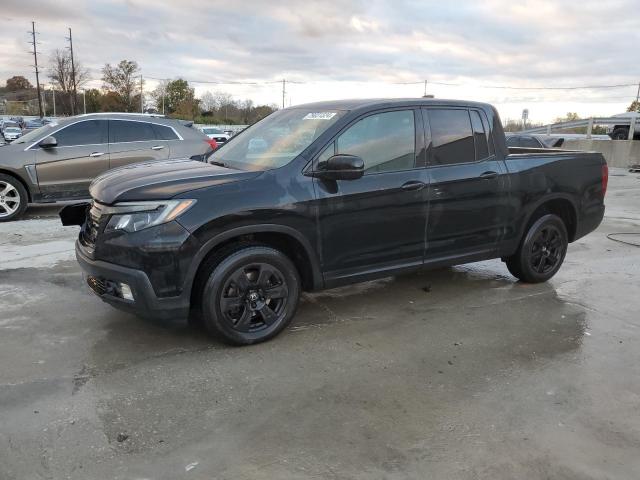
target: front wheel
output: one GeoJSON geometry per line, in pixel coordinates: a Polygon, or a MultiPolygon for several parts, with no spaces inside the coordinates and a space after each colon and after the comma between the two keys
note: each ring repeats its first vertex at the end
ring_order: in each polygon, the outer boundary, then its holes
{"type": "Polygon", "coordinates": [[[530,227],[515,254],[506,259],[507,269],[517,278],[528,283],[538,283],[546,281],[553,277],[562,264],[566,254],[568,245],[568,235],[564,222],[557,215],[547,214],[536,220],[530,227]]]}
{"type": "Polygon", "coordinates": [[[201,306],[202,320],[208,331],[226,343],[237,345],[247,345],[261,342],[271,339],[283,330],[290,322],[295,314],[300,293],[300,279],[296,268],[286,255],[279,251],[265,246],[249,246],[236,251],[209,268],[208,276],[201,293],[201,306]]]}
{"type": "Polygon", "coordinates": [[[28,198],[27,191],[20,181],[13,177],[5,174],[0,174],[0,222],[11,221],[21,216],[27,208],[28,198]]]}

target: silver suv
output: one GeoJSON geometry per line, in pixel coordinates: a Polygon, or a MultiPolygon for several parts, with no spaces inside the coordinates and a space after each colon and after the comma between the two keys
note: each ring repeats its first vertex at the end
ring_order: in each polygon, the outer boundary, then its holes
{"type": "Polygon", "coordinates": [[[48,124],[21,137],[9,144],[0,147],[0,222],[14,220],[24,213],[28,203],[44,203],[89,198],[88,188],[93,178],[109,169],[137,162],[175,158],[190,158],[204,161],[215,147],[215,143],[188,123],[163,117],[138,114],[99,113],[76,116],[48,124]]]}

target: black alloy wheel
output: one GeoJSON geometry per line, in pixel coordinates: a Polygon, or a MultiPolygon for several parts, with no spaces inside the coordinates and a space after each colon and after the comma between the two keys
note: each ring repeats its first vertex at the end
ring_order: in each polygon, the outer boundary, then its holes
{"type": "Polygon", "coordinates": [[[222,296],[220,300],[220,309],[226,322],[235,330],[242,332],[255,332],[269,328],[283,316],[288,298],[288,289],[282,272],[275,266],[265,263],[254,263],[239,268],[229,276],[222,290],[222,296]]]}
{"type": "Polygon", "coordinates": [[[290,322],[295,314],[301,289],[298,271],[289,258],[281,252],[266,246],[239,246],[220,258],[212,260],[211,264],[204,266],[207,277],[200,294],[201,303],[200,308],[202,321],[209,332],[226,343],[237,345],[245,345],[257,343],[271,339],[283,330],[290,322]]]}
{"type": "Polygon", "coordinates": [[[515,254],[505,259],[506,265],[511,274],[524,282],[535,283],[547,281],[558,271],[564,260],[568,245],[568,236],[565,224],[561,218],[552,214],[546,214],[534,221],[527,231],[518,249],[515,254]]]}

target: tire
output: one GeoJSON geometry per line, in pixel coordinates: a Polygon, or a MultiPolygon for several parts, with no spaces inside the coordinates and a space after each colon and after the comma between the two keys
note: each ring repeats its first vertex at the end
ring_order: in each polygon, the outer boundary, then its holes
{"type": "Polygon", "coordinates": [[[506,259],[506,265],[510,273],[523,282],[532,283],[546,282],[556,274],[563,262],[566,255],[568,244],[568,236],[565,224],[560,217],[552,214],[546,214],[534,221],[526,233],[518,249],[514,255],[506,259]]]}
{"type": "Polygon", "coordinates": [[[28,194],[22,183],[14,177],[4,174],[0,174],[0,222],[6,222],[14,220],[23,215],[27,208],[28,204],[28,194]]]}
{"type": "Polygon", "coordinates": [[[289,258],[281,252],[266,246],[240,246],[222,258],[215,259],[204,266],[201,289],[197,297],[200,304],[200,318],[208,332],[225,343],[233,345],[246,345],[264,342],[278,335],[293,319],[298,303],[301,287],[299,273],[289,258]]]}
{"type": "Polygon", "coordinates": [[[629,130],[625,128],[615,128],[611,134],[611,138],[614,140],[628,140],[629,130]]]}

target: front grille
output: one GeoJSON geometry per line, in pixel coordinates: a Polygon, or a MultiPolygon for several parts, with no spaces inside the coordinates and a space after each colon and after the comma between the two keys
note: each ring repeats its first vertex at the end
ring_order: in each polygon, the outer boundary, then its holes
{"type": "Polygon", "coordinates": [[[104,280],[97,277],[91,276],[87,276],[87,282],[88,286],[98,295],[101,296],[108,292],[109,288],[104,280]]]}
{"type": "Polygon", "coordinates": [[[93,201],[87,215],[86,220],[81,233],[83,243],[88,246],[94,246],[96,239],[101,227],[101,222],[103,218],[101,205],[97,202],[93,201]]]}

